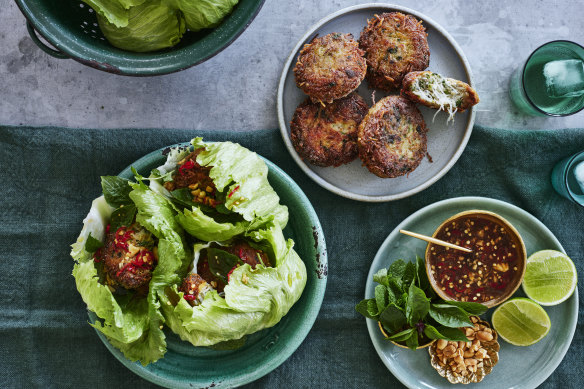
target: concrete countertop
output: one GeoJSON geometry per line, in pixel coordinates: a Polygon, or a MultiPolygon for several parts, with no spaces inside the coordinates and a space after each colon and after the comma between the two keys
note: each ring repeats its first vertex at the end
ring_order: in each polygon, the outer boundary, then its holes
{"type": "MultiPolygon", "coordinates": [[[[0,124],[43,126],[48,125],[88,128],[163,128],[247,130],[277,128],[276,101],[277,86],[284,62],[295,44],[314,23],[332,12],[363,2],[346,0],[325,1],[307,0],[292,2],[280,0],[267,0],[256,19],[232,45],[207,62],[175,74],[145,78],[136,78],[113,75],[87,67],[75,61],[52,58],[36,47],[26,31],[25,19],[14,2],[7,2],[0,15],[0,124]]],[[[437,1],[429,0],[407,1],[395,0],[391,2],[420,11],[442,25],[459,43],[471,64],[475,86],[481,99],[475,123],[487,126],[517,129],[551,129],[584,126],[584,112],[562,118],[531,117],[519,113],[508,98],[508,82],[512,71],[521,64],[534,49],[547,41],[565,39],[584,44],[584,6],[580,0],[560,1],[437,1]]]]}

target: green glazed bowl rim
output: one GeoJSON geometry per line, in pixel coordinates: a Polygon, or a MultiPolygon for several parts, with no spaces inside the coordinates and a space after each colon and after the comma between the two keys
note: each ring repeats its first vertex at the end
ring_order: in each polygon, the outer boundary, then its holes
{"type": "Polygon", "coordinates": [[[240,0],[233,10],[220,25],[210,30],[210,33],[198,41],[183,47],[147,53],[136,53],[122,50],[111,46],[111,51],[98,50],[86,45],[74,35],[65,33],[59,24],[54,23],[43,14],[39,13],[34,7],[29,6],[28,0],[14,0],[25,17],[42,37],[59,51],[69,57],[85,65],[110,73],[133,76],[151,76],[167,74],[180,71],[199,64],[218,54],[236,40],[251,23],[257,15],[266,0],[240,0]],[[205,46],[213,47],[205,50],[205,46]]]}
{"type": "MultiPolygon", "coordinates": [[[[261,378],[282,364],[302,343],[313,326],[323,301],[327,281],[328,265],[325,238],[320,222],[309,200],[300,188],[286,173],[273,163],[262,157],[269,169],[268,177],[272,186],[285,188],[277,193],[281,198],[290,195],[298,206],[293,209],[289,206],[291,216],[288,225],[293,229],[294,220],[309,219],[311,224],[303,227],[314,241],[305,243],[314,257],[302,259],[306,265],[308,278],[306,286],[301,297],[282,320],[273,327],[259,331],[267,332],[249,348],[259,357],[262,363],[251,366],[243,361],[237,365],[242,367],[236,370],[229,370],[220,364],[222,360],[229,361],[238,360],[247,356],[229,353],[200,347],[195,347],[185,341],[180,341],[177,336],[173,349],[169,340],[169,349],[164,358],[145,367],[139,363],[128,360],[119,349],[115,348],[108,340],[105,335],[96,329],[96,332],[106,347],[123,365],[136,374],[149,381],[162,386],[171,388],[211,387],[215,388],[239,386],[261,378]],[[178,362],[190,359],[188,352],[194,349],[202,350],[201,354],[197,354],[189,365],[182,365],[178,362]],[[208,375],[214,375],[212,380],[199,372],[205,368],[209,370],[208,375]],[[172,362],[167,359],[171,353],[177,355],[172,362]],[[206,363],[200,367],[196,365],[202,358],[206,363]],[[161,362],[169,366],[156,368],[161,362]],[[219,363],[219,368],[212,366],[219,363]],[[172,373],[165,373],[169,368],[172,373]]],[[[142,157],[120,172],[119,176],[130,179],[134,177],[130,168],[135,167],[140,174],[148,174],[150,170],[164,163],[163,151],[174,146],[190,146],[190,143],[182,143],[158,149],[142,157]]],[[[90,322],[94,323],[97,318],[94,312],[88,311],[90,322]]],[[[240,349],[248,354],[247,345],[240,349]]],[[[167,335],[173,334],[169,329],[167,335]]]]}

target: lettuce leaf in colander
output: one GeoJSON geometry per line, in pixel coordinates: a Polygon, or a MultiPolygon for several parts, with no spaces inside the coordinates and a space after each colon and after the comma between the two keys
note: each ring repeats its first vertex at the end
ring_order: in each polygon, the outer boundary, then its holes
{"type": "Polygon", "coordinates": [[[149,0],[82,0],[95,10],[97,14],[103,16],[111,23],[118,27],[124,27],[128,25],[129,13],[130,6],[131,7],[140,5],[149,0]]]}
{"type": "Polygon", "coordinates": [[[181,10],[184,15],[188,29],[192,31],[197,31],[206,28],[214,27],[221,23],[224,17],[230,13],[233,8],[238,2],[238,0],[170,0],[175,3],[177,8],[181,10]]]}
{"type": "MultiPolygon", "coordinates": [[[[116,23],[116,19],[112,19],[105,15],[98,13],[98,23],[103,34],[112,45],[121,49],[136,52],[145,52],[158,50],[174,46],[178,43],[186,30],[185,20],[181,12],[166,1],[156,0],[148,0],[142,4],[131,7],[127,10],[127,22],[124,26],[116,23]]],[[[140,0],[123,0],[127,1],[142,1],[140,0]]]]}

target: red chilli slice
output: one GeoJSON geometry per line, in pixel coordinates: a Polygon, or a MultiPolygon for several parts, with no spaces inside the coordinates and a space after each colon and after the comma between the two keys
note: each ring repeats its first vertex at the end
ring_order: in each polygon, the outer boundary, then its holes
{"type": "Polygon", "coordinates": [[[232,189],[229,193],[227,197],[229,198],[233,197],[231,196],[241,187],[238,185],[232,189]]]}
{"type": "Polygon", "coordinates": [[[179,174],[182,176],[184,176],[184,170],[189,170],[194,168],[195,166],[194,162],[191,160],[189,160],[179,167],[179,174]]]}

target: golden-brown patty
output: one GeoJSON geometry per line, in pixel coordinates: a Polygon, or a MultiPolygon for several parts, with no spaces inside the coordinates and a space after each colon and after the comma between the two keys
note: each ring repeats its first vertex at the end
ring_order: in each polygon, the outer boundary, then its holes
{"type": "Polygon", "coordinates": [[[359,126],[358,135],[359,156],[370,171],[381,178],[392,178],[407,174],[417,168],[427,151],[426,126],[423,118],[414,103],[400,96],[388,96],[379,101],[369,111],[359,126]]]}
{"type": "Polygon", "coordinates": [[[363,98],[355,92],[346,97],[324,106],[319,103],[313,103],[308,99],[299,105],[294,114],[291,124],[291,140],[296,150],[302,159],[317,166],[339,166],[355,159],[358,155],[357,138],[357,129],[359,124],[368,111],[368,107],[363,98]]]}
{"type": "Polygon", "coordinates": [[[365,52],[365,57],[367,61],[367,79],[370,87],[389,91],[400,88],[403,77],[410,71],[423,70],[428,67],[430,55],[425,29],[421,22],[413,16],[397,12],[393,12],[377,15],[368,21],[367,25],[361,33],[359,41],[360,46],[365,52]]]}
{"type": "Polygon", "coordinates": [[[463,112],[474,105],[478,104],[479,100],[477,92],[468,84],[462,81],[441,76],[440,74],[428,71],[419,71],[409,73],[404,77],[402,85],[401,94],[413,101],[429,107],[446,111],[452,111],[463,112]]]}
{"type": "Polygon", "coordinates": [[[363,56],[363,52],[351,34],[332,33],[321,37],[315,38],[301,50],[294,68],[294,73],[297,86],[315,102],[324,102],[328,103],[347,95],[358,87],[366,75],[366,62],[363,56]]]}

